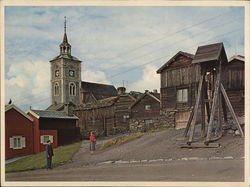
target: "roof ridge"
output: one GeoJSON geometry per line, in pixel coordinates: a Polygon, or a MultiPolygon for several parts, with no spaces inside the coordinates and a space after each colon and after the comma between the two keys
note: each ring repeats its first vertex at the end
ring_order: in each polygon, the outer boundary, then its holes
{"type": "Polygon", "coordinates": [[[103,85],[108,86],[113,86],[115,85],[109,84],[99,83],[86,81],[80,81],[83,82],[93,84],[103,85]]]}

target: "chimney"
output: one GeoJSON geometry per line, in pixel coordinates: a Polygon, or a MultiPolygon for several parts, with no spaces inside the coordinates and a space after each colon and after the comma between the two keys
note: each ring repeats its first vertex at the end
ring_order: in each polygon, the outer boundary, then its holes
{"type": "Polygon", "coordinates": [[[69,115],[69,105],[68,104],[64,104],[64,112],[67,114],[65,115],[69,115]]]}
{"type": "Polygon", "coordinates": [[[119,87],[117,88],[118,94],[119,95],[125,94],[126,90],[126,88],[124,87],[119,87]]]}
{"type": "Polygon", "coordinates": [[[157,93],[157,89],[153,89],[153,93],[157,93]]]}

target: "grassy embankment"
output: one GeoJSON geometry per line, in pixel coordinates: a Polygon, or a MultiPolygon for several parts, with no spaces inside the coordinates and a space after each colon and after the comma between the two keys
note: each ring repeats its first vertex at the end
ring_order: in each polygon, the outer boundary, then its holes
{"type": "MultiPolygon", "coordinates": [[[[43,152],[35,154],[34,154],[11,163],[5,165],[6,171],[7,172],[12,172],[30,170],[45,168],[46,166],[46,164],[45,153],[43,152]]],[[[60,146],[54,149],[54,156],[52,162],[52,167],[55,167],[64,163],[70,160],[73,156],[79,149],[81,145],[81,142],[77,142],[79,143],[76,143],[64,146],[60,146]]]]}
{"type": "MultiPolygon", "coordinates": [[[[99,150],[103,150],[107,148],[115,145],[119,145],[133,140],[141,137],[145,135],[165,130],[167,129],[159,129],[157,130],[153,130],[145,132],[140,132],[134,133],[124,136],[115,138],[111,140],[100,146],[99,150]]],[[[168,128],[168,130],[172,130],[172,128],[168,128]]]]}

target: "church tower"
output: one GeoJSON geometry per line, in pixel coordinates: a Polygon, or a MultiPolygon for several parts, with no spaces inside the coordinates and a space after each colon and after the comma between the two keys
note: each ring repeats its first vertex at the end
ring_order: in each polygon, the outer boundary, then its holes
{"type": "Polygon", "coordinates": [[[81,61],[79,60],[75,57],[71,55],[71,46],[68,42],[68,40],[66,30],[66,18],[65,16],[64,27],[64,33],[63,40],[59,47],[60,49],[60,54],[52,60],[50,61],[51,65],[51,95],[52,105],[64,104],[68,104],[71,102],[75,104],[75,105],[79,105],[80,103],[81,76],[81,61]]]}

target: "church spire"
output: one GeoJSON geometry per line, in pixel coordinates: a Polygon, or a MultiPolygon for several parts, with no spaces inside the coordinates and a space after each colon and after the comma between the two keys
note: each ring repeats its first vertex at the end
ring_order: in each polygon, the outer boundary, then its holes
{"type": "Polygon", "coordinates": [[[64,43],[68,43],[66,31],[66,16],[63,18],[65,19],[64,22],[64,36],[63,41],[64,43]]]}
{"type": "Polygon", "coordinates": [[[63,41],[60,45],[60,55],[65,54],[71,55],[71,46],[68,42],[66,30],[66,16],[63,18],[65,19],[64,22],[64,34],[63,41]]]}

